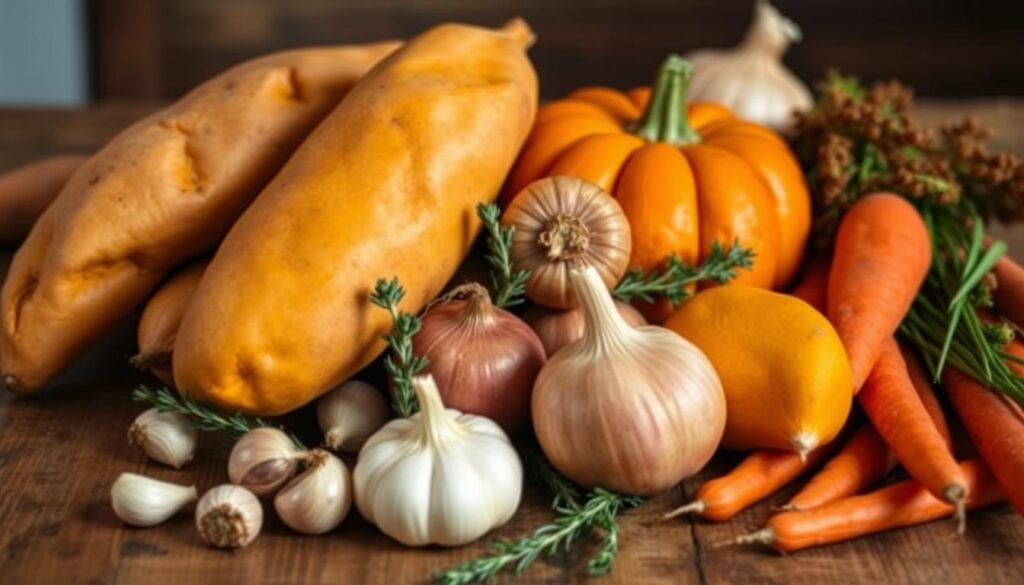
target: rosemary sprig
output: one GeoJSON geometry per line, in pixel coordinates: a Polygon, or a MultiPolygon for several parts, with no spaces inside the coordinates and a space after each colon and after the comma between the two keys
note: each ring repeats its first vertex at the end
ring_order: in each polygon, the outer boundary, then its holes
{"type": "Polygon", "coordinates": [[[501,226],[500,221],[500,209],[494,203],[480,203],[477,208],[477,214],[488,232],[487,242],[488,252],[485,258],[491,267],[491,278],[493,301],[496,306],[503,308],[522,304],[525,291],[525,284],[530,274],[528,270],[514,268],[510,253],[515,230],[514,226],[501,226]]]}
{"type": "MultiPolygon", "coordinates": [[[[132,392],[132,400],[147,403],[164,412],[172,412],[184,415],[196,430],[207,432],[222,432],[236,440],[255,428],[270,426],[260,417],[247,417],[238,412],[231,415],[225,415],[212,406],[199,402],[187,395],[178,397],[165,388],[154,391],[145,385],[141,385],[132,392]]],[[[288,434],[298,449],[306,450],[304,444],[293,434],[288,434]]]]}
{"type": "Polygon", "coordinates": [[[388,311],[392,319],[393,330],[384,336],[393,353],[385,357],[384,365],[394,384],[394,397],[393,408],[401,417],[408,417],[417,412],[419,407],[411,385],[412,378],[422,371],[429,362],[424,356],[414,356],[412,349],[412,337],[420,330],[422,323],[420,318],[407,312],[402,311],[397,307],[405,295],[405,291],[396,277],[389,280],[379,279],[370,298],[371,303],[388,311]]]}
{"type": "Polygon", "coordinates": [[[752,267],[755,254],[752,250],[740,246],[738,241],[726,247],[716,241],[712,243],[710,252],[702,264],[695,267],[688,265],[673,254],[669,257],[666,269],[662,271],[656,270],[646,274],[642,269],[636,268],[629,270],[613,291],[614,296],[623,301],[628,301],[638,298],[648,302],[653,302],[657,296],[665,296],[673,306],[677,306],[691,294],[687,286],[703,280],[712,280],[723,284],[735,278],[738,270],[752,267]]]}
{"type": "Polygon", "coordinates": [[[541,452],[535,442],[520,446],[519,453],[525,467],[528,479],[546,489],[554,495],[551,509],[569,508],[577,510],[581,508],[579,487],[555,469],[541,452]]]}
{"type": "Polygon", "coordinates": [[[515,541],[500,539],[491,544],[491,554],[464,562],[451,569],[435,574],[434,581],[443,585],[462,585],[491,579],[503,570],[510,568],[520,573],[542,555],[551,556],[562,550],[568,550],[575,541],[591,533],[595,527],[603,528],[613,535],[610,540],[606,535],[601,552],[588,565],[588,571],[594,575],[606,573],[611,569],[618,541],[618,531],[615,518],[621,509],[640,505],[642,498],[622,495],[596,487],[581,508],[564,506],[557,509],[558,515],[554,521],[538,528],[531,535],[515,541]]]}

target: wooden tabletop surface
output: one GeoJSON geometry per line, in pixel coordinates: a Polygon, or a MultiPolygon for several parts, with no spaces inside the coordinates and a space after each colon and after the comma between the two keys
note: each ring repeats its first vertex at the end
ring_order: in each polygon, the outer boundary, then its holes
{"type": "MultiPolygon", "coordinates": [[[[326,536],[306,537],[293,534],[270,514],[261,536],[247,549],[226,553],[205,548],[197,538],[190,515],[183,514],[156,528],[140,529],[124,526],[110,510],[109,489],[119,472],[130,471],[205,489],[226,481],[227,442],[214,435],[203,435],[195,462],[179,472],[148,461],[127,444],[125,429],[143,407],[129,400],[133,386],[154,381],[128,367],[126,357],[133,352],[133,325],[127,322],[41,395],[27,400],[0,393],[0,583],[278,583],[282,582],[347,583],[425,583],[431,573],[484,552],[488,538],[461,549],[407,549],[382,536],[354,511],[341,527],[326,536]]],[[[660,515],[691,497],[702,482],[736,463],[736,455],[720,454],[702,474],[685,482],[684,490],[674,490],[622,515],[621,549],[612,575],[588,580],[584,565],[595,549],[589,542],[570,553],[539,561],[520,577],[503,576],[498,582],[547,583],[918,583],[1024,583],[1024,523],[1007,504],[971,513],[967,535],[959,539],[948,520],[785,556],[754,549],[714,548],[715,544],[761,525],[770,516],[770,505],[783,502],[790,489],[721,525],[692,520],[660,521],[660,515]]],[[[118,104],[80,110],[0,110],[0,171],[47,154],[92,151],[123,127],[154,106],[118,104]]],[[[1024,103],[1005,100],[926,102],[918,113],[929,122],[971,112],[995,129],[1000,145],[1024,154],[1024,103]]],[[[517,517],[490,536],[512,538],[522,536],[550,519],[549,497],[529,486],[517,517]]],[[[314,414],[306,408],[288,417],[287,424],[311,442],[316,442],[314,414]]],[[[996,231],[1010,241],[1013,255],[1024,257],[1024,230],[996,231]]],[[[0,276],[10,255],[0,252],[0,276]]]]}

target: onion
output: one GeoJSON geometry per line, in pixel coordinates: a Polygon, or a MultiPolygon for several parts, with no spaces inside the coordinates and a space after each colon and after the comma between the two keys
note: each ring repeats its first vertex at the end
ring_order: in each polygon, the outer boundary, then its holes
{"type": "Polygon", "coordinates": [[[493,305],[486,289],[478,283],[459,286],[427,311],[423,318],[422,329],[413,337],[413,353],[428,358],[429,362],[423,373],[433,375],[446,406],[466,413],[484,416],[496,422],[510,435],[523,428],[529,419],[531,393],[534,381],[546,358],[543,345],[532,329],[518,317],[493,305]]]}
{"type": "MultiPolygon", "coordinates": [[[[585,320],[581,309],[557,310],[535,305],[524,313],[523,320],[530,325],[537,334],[549,356],[553,355],[563,347],[583,337],[585,320]]],[[[647,325],[647,321],[641,313],[630,304],[616,300],[615,306],[619,313],[628,325],[635,327],[647,325]]]]}

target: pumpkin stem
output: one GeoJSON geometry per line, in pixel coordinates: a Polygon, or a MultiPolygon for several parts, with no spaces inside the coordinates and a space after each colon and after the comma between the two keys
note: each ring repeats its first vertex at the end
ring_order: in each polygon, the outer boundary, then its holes
{"type": "Polygon", "coordinates": [[[589,242],[589,228],[578,218],[567,214],[561,213],[550,219],[545,226],[545,230],[539,234],[538,243],[547,250],[547,256],[549,260],[568,260],[576,258],[584,254],[587,250],[589,242]]]}
{"type": "Polygon", "coordinates": [[[700,136],[689,124],[686,113],[686,96],[693,73],[693,67],[690,62],[674,54],[668,57],[662,65],[653,86],[650,100],[644,113],[634,131],[636,135],[650,142],[665,142],[677,145],[691,144],[700,141],[700,136]]]}

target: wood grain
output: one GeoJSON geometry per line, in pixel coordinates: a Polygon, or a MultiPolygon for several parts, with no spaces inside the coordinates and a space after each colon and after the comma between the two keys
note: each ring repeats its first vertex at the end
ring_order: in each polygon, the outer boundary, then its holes
{"type": "MultiPolygon", "coordinates": [[[[216,435],[203,435],[195,463],[179,472],[148,461],[126,443],[126,427],[143,408],[129,399],[130,390],[139,382],[156,383],[128,366],[126,358],[133,352],[133,323],[129,319],[44,393],[31,399],[0,394],[0,583],[54,583],[425,583],[431,573],[484,552],[486,540],[460,549],[407,549],[384,537],[353,512],[339,529],[322,537],[294,535],[270,514],[262,535],[247,549],[234,552],[211,551],[200,543],[187,513],[153,529],[137,529],[121,525],[109,507],[109,488],[119,472],[132,471],[179,483],[195,483],[201,491],[225,481],[228,443],[216,435]]],[[[614,573],[593,583],[937,583],[1024,583],[1024,523],[1006,504],[970,514],[968,535],[957,539],[951,523],[944,521],[782,557],[762,550],[717,548],[713,545],[761,524],[788,493],[779,494],[723,525],[685,519],[662,523],[660,514],[678,505],[707,478],[722,473],[737,462],[736,454],[722,453],[699,477],[623,516],[621,550],[614,573]]],[[[92,152],[118,130],[154,107],[146,104],[71,111],[0,111],[0,171],[37,156],[69,151],[92,152]]],[[[596,550],[589,542],[570,553],[539,561],[521,577],[503,576],[498,582],[547,583],[590,583],[585,574],[586,558],[596,550]]],[[[1022,102],[972,102],[969,109],[1004,132],[1003,143],[1020,147],[1022,102]]],[[[550,519],[549,497],[529,487],[522,508],[514,520],[491,536],[516,538],[550,519]]],[[[310,443],[318,442],[313,411],[305,408],[289,416],[286,423],[310,443]]],[[[921,107],[924,117],[964,110],[963,103],[921,107]]],[[[1017,258],[1024,254],[1024,229],[1007,232],[1017,258]]],[[[4,274],[9,253],[0,252],[0,275],[4,274]]]]}

